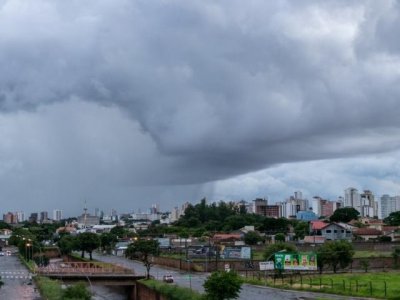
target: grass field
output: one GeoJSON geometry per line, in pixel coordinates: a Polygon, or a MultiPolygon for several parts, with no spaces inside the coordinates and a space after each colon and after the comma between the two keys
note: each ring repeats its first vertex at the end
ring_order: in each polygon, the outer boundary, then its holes
{"type": "Polygon", "coordinates": [[[390,251],[355,251],[354,258],[362,258],[379,257],[390,257],[392,256],[392,252],[390,251]]]}
{"type": "Polygon", "coordinates": [[[283,279],[276,279],[268,278],[267,281],[263,280],[245,279],[246,282],[254,284],[273,286],[283,288],[305,290],[336,294],[377,298],[388,299],[400,299],[400,273],[396,272],[388,272],[386,273],[370,273],[336,274],[329,274],[318,276],[301,276],[297,275],[289,276],[283,279]]]}

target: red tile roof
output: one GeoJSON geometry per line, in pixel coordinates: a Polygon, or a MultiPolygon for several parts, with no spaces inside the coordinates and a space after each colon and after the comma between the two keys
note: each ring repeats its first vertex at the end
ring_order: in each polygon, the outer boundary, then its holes
{"type": "Polygon", "coordinates": [[[241,239],[241,235],[239,234],[215,234],[213,237],[213,239],[223,240],[232,239],[236,239],[240,240],[241,239]]]}
{"type": "Polygon", "coordinates": [[[382,231],[378,230],[374,228],[359,228],[353,232],[357,235],[382,235],[382,231]]]}
{"type": "Polygon", "coordinates": [[[324,228],[329,225],[329,223],[325,223],[327,222],[316,220],[318,221],[313,221],[309,222],[311,223],[311,229],[314,230],[320,230],[324,228]]]}

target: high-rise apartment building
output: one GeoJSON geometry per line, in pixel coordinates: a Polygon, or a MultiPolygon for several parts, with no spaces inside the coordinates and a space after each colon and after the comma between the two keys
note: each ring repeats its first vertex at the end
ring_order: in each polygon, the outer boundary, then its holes
{"type": "Polygon", "coordinates": [[[318,196],[314,196],[312,200],[312,209],[315,214],[320,217],[322,216],[324,217],[328,217],[332,215],[336,209],[337,209],[343,206],[341,198],[335,201],[330,201],[322,198],[318,196]]]}
{"type": "Polygon", "coordinates": [[[400,196],[396,196],[392,197],[386,194],[380,198],[380,218],[383,219],[387,217],[393,212],[400,211],[400,196]]]}
{"type": "Polygon", "coordinates": [[[31,214],[28,220],[30,223],[37,223],[38,221],[38,213],[31,213],[31,214]]]}
{"type": "Polygon", "coordinates": [[[18,211],[17,213],[16,211],[18,222],[24,222],[25,220],[25,215],[23,211],[18,211]]]}
{"type": "Polygon", "coordinates": [[[48,219],[48,213],[47,211],[43,211],[41,212],[40,213],[40,222],[46,222],[48,219]]]}
{"type": "Polygon", "coordinates": [[[62,219],[62,211],[58,209],[54,209],[53,212],[53,220],[58,222],[59,221],[62,219]]]}
{"type": "Polygon", "coordinates": [[[362,217],[377,217],[378,215],[378,203],[379,202],[375,201],[375,197],[373,193],[369,190],[364,190],[364,191],[360,196],[360,205],[361,209],[360,213],[362,217]]]}
{"type": "Polygon", "coordinates": [[[3,222],[7,223],[8,224],[16,224],[18,222],[17,217],[17,215],[15,213],[9,212],[7,214],[3,214],[3,222]]]}
{"type": "Polygon", "coordinates": [[[261,215],[265,216],[266,214],[266,208],[268,205],[268,200],[264,198],[265,199],[260,198],[256,198],[258,199],[253,200],[252,211],[254,214],[261,215]]]}
{"type": "Polygon", "coordinates": [[[345,190],[345,201],[344,206],[347,207],[352,207],[359,211],[361,214],[360,196],[358,190],[354,188],[350,187],[345,190]]]}

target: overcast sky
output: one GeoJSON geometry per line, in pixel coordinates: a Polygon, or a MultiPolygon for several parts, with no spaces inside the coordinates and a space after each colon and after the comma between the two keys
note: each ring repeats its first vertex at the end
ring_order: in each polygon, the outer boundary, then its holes
{"type": "Polygon", "coordinates": [[[400,194],[399,176],[400,140],[400,6],[398,1],[335,1],[193,0],[90,0],[86,1],[42,0],[0,0],[0,192],[1,212],[22,210],[26,212],[61,209],[68,215],[79,214],[86,200],[90,212],[97,206],[107,213],[113,208],[120,212],[144,210],[156,202],[165,210],[187,201],[196,202],[203,197],[211,200],[251,200],[257,197],[269,197],[272,202],[283,200],[298,189],[307,197],[317,195],[331,199],[342,195],[345,188],[352,186],[361,190],[367,188],[378,194],[400,194]]]}

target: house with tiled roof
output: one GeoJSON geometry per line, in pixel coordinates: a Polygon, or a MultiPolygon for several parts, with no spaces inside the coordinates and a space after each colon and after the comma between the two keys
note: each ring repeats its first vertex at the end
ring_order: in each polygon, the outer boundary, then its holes
{"type": "Polygon", "coordinates": [[[382,226],[382,232],[383,236],[387,236],[391,237],[391,241],[400,241],[400,227],[398,226],[382,226]]]}
{"type": "Polygon", "coordinates": [[[242,238],[242,234],[236,233],[228,233],[230,234],[222,233],[216,233],[212,238],[213,242],[222,243],[232,243],[236,241],[240,241],[242,238]]]}
{"type": "Polygon", "coordinates": [[[332,223],[328,223],[323,221],[318,220],[316,221],[311,221],[310,224],[310,231],[312,235],[324,237],[326,241],[333,240],[347,240],[351,241],[353,236],[351,228],[347,226],[347,224],[332,223]]]}
{"type": "Polygon", "coordinates": [[[382,236],[382,231],[374,228],[370,228],[367,227],[363,228],[358,228],[353,232],[355,236],[360,238],[366,241],[371,240],[375,240],[382,236]]]}

